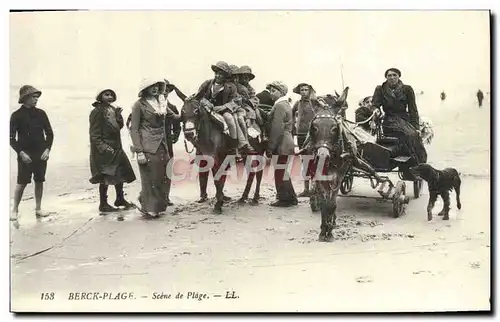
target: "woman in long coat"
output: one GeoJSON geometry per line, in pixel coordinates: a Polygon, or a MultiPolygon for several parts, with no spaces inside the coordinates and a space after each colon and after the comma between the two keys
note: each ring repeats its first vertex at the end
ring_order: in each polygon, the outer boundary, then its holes
{"type": "MultiPolygon", "coordinates": [[[[381,85],[377,86],[374,92],[372,100],[373,109],[383,107],[385,117],[382,126],[385,135],[400,138],[401,145],[412,158],[415,164],[427,162],[427,153],[420,137],[419,124],[419,115],[413,88],[411,86],[403,84],[400,79],[401,73],[397,68],[389,68],[384,75],[387,80],[381,85]]],[[[405,171],[405,175],[412,177],[408,171],[405,171]]]]}
{"type": "Polygon", "coordinates": [[[91,105],[94,107],[90,114],[89,120],[90,148],[90,155],[91,177],[89,181],[93,184],[99,184],[99,192],[100,198],[99,211],[103,213],[112,212],[119,210],[109,205],[107,198],[108,185],[114,185],[116,192],[116,199],[114,203],[116,207],[125,207],[126,210],[134,206],[124,199],[123,184],[135,181],[136,177],[127,156],[123,150],[121,139],[120,132],[124,125],[123,118],[121,114],[122,109],[111,105],[117,98],[116,93],[110,89],[106,89],[98,93],[95,102],[91,105]]]}
{"type": "Polygon", "coordinates": [[[137,158],[141,179],[141,191],[139,199],[141,205],[140,210],[149,215],[155,217],[164,212],[167,207],[167,183],[166,170],[170,155],[165,129],[166,118],[180,119],[169,107],[164,95],[165,91],[165,82],[161,81],[144,79],[141,85],[139,93],[140,99],[132,106],[132,115],[130,132],[134,148],[137,153],[137,158]]]}

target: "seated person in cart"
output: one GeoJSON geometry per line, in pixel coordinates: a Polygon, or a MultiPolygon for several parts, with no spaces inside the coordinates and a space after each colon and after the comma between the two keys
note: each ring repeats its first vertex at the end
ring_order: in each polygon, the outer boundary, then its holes
{"type": "MultiPolygon", "coordinates": [[[[427,154],[421,138],[420,125],[420,121],[414,92],[411,86],[402,83],[400,79],[401,73],[397,68],[390,68],[384,74],[386,81],[381,85],[377,86],[374,92],[372,102],[372,107],[377,109],[377,113],[381,113],[380,108],[382,107],[385,114],[382,124],[382,129],[385,135],[399,139],[399,144],[406,155],[410,156],[411,160],[407,167],[418,164],[427,162],[427,154]]],[[[403,171],[406,177],[410,178],[414,177],[407,171],[403,171]]]]}

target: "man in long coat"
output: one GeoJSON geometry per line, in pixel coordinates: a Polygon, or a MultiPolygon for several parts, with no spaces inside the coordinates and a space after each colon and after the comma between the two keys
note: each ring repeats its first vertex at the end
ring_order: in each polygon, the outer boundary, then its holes
{"type": "Polygon", "coordinates": [[[269,89],[271,96],[276,100],[270,113],[269,124],[269,136],[268,147],[266,150],[266,156],[277,155],[277,159],[274,173],[277,196],[277,201],[271,204],[271,206],[282,207],[288,207],[298,204],[297,196],[294,190],[291,180],[290,175],[285,167],[288,165],[289,157],[294,155],[294,143],[292,133],[292,110],[289,102],[285,97],[288,91],[287,86],[281,82],[276,81],[269,84],[269,89]]]}

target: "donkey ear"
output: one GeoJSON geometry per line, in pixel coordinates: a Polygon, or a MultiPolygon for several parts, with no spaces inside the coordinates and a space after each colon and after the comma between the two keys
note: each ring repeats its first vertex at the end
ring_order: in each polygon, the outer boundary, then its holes
{"type": "Polygon", "coordinates": [[[349,87],[346,87],[343,91],[339,98],[338,98],[337,102],[342,104],[341,106],[345,103],[348,95],[349,87]]]}
{"type": "Polygon", "coordinates": [[[335,93],[335,97],[338,99],[340,95],[338,93],[335,89],[334,91],[335,93]]]}

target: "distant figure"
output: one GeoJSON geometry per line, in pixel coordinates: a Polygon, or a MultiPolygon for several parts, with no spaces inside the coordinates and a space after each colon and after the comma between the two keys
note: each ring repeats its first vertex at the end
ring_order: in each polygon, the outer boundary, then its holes
{"type": "Polygon", "coordinates": [[[446,94],[443,90],[443,92],[441,92],[440,97],[443,102],[446,98],[446,94]]]}
{"type": "Polygon", "coordinates": [[[477,93],[477,97],[479,106],[480,108],[482,107],[482,103],[484,98],[484,96],[483,92],[479,89],[477,93]]]}

